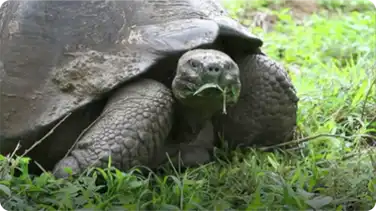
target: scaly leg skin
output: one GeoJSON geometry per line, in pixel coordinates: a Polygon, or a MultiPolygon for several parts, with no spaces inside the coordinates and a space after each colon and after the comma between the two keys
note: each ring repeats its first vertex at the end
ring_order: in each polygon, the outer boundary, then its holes
{"type": "Polygon", "coordinates": [[[174,100],[171,91],[159,82],[147,79],[143,79],[131,83],[120,89],[112,96],[98,120],[85,134],[79,141],[68,157],[61,160],[55,165],[54,172],[55,176],[60,178],[69,176],[64,170],[66,166],[72,169],[73,174],[77,174],[91,166],[104,168],[108,165],[109,157],[111,155],[112,166],[122,170],[127,170],[136,165],[148,165],[154,158],[159,149],[164,145],[172,126],[173,116],[173,106],[174,100]]]}
{"type": "Polygon", "coordinates": [[[264,55],[250,55],[244,58],[236,60],[238,62],[240,70],[242,87],[238,103],[232,107],[228,109],[228,115],[220,115],[215,118],[215,129],[222,134],[229,143],[230,148],[245,146],[243,147],[249,147],[254,145],[259,146],[264,146],[277,144],[286,141],[291,138],[296,125],[296,117],[298,97],[289,77],[287,73],[282,66],[264,55]]]}

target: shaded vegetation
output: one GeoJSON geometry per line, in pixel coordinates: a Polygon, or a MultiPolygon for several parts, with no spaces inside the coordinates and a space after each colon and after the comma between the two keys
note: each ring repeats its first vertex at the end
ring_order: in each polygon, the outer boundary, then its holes
{"type": "Polygon", "coordinates": [[[0,203],[7,210],[128,210],[148,209],[179,210],[222,210],[227,209],[256,210],[369,210],[376,204],[376,150],[371,146],[376,144],[376,51],[376,18],[375,9],[369,1],[336,1],[322,0],[317,4],[319,11],[312,13],[308,12],[300,19],[295,17],[287,1],[265,1],[255,0],[250,3],[246,1],[233,1],[225,4],[232,15],[247,25],[253,21],[247,19],[247,14],[256,11],[269,11],[277,16],[278,20],[272,31],[267,33],[260,28],[250,28],[251,31],[264,39],[264,50],[268,55],[282,63],[289,72],[299,96],[298,128],[295,139],[323,134],[315,139],[303,139],[297,148],[283,151],[267,152],[251,149],[245,154],[235,152],[231,160],[219,159],[212,163],[183,172],[171,167],[167,169],[168,174],[158,175],[151,173],[147,176],[139,174],[137,170],[124,173],[110,167],[106,169],[92,169],[79,178],[71,178],[67,180],[55,179],[47,172],[37,177],[28,174],[27,164],[28,158],[0,156],[0,203]],[[23,172],[19,177],[14,176],[14,171],[18,168],[23,172]]]}

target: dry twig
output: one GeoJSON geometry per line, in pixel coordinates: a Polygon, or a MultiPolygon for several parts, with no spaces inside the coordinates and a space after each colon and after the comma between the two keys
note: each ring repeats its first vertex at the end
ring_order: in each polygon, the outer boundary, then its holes
{"type": "Polygon", "coordinates": [[[265,147],[261,147],[260,150],[263,151],[264,151],[277,148],[284,146],[290,145],[293,144],[298,144],[302,143],[315,139],[322,137],[333,137],[337,138],[350,139],[350,137],[342,136],[343,135],[325,134],[318,134],[318,135],[307,137],[304,138],[291,141],[282,143],[275,145],[265,147]]]}
{"type": "Polygon", "coordinates": [[[49,132],[40,139],[34,143],[31,147],[24,151],[24,153],[22,154],[22,158],[23,157],[27,154],[33,149],[40,144],[54,132],[56,128],[64,122],[71,114],[72,113],[68,113],[65,117],[60,120],[49,132]]]}

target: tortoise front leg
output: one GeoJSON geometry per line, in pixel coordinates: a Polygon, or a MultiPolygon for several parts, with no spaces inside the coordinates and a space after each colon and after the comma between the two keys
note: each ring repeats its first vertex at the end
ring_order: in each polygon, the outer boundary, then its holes
{"type": "Polygon", "coordinates": [[[290,138],[296,125],[296,118],[298,97],[289,77],[288,74],[282,66],[268,57],[263,55],[256,54],[236,59],[236,62],[239,64],[242,87],[238,103],[232,107],[228,109],[228,115],[219,115],[215,117],[215,129],[225,137],[231,147],[242,146],[251,146],[256,145],[260,146],[271,145],[283,142],[290,138]]]}
{"type": "Polygon", "coordinates": [[[174,100],[171,91],[162,84],[156,81],[144,79],[133,82],[120,89],[111,97],[102,114],[97,121],[83,136],[79,141],[68,157],[61,160],[55,165],[54,171],[55,177],[64,177],[68,176],[63,169],[70,166],[74,174],[79,173],[91,166],[103,168],[107,166],[110,156],[114,167],[124,171],[136,165],[144,165],[148,166],[154,159],[160,148],[164,145],[172,127],[173,119],[173,106],[174,100]]]}

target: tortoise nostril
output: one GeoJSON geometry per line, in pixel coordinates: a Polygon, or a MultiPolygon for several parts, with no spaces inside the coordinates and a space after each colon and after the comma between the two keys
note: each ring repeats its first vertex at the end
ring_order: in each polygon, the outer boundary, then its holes
{"type": "Polygon", "coordinates": [[[210,66],[206,68],[208,69],[207,70],[210,72],[214,72],[216,73],[220,72],[221,69],[219,67],[215,66],[210,66]]]}

